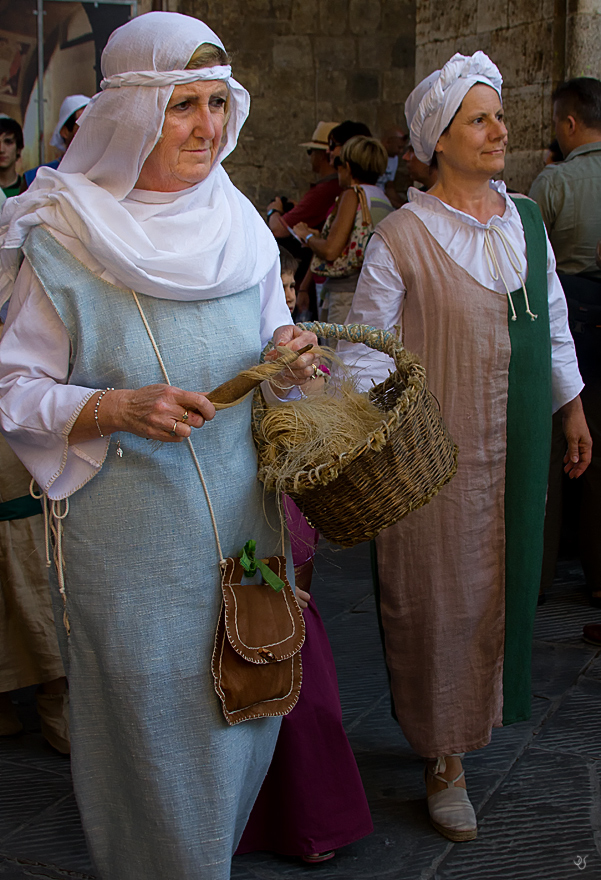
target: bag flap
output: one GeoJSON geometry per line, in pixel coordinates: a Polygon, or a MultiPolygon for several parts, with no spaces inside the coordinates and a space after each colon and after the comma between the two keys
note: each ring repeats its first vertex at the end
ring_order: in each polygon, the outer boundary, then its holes
{"type": "Polygon", "coordinates": [[[283,589],[277,592],[268,584],[242,583],[245,574],[239,559],[231,557],[225,560],[222,587],[224,602],[225,627],[228,640],[233,649],[242,657],[251,663],[266,664],[289,658],[298,652],[304,643],[305,631],[304,619],[286,575],[286,561],[284,556],[274,556],[264,561],[284,583],[283,589]]]}

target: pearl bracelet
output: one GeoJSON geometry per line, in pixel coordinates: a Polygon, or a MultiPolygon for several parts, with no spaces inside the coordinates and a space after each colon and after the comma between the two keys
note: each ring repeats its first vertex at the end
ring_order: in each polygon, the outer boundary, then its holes
{"type": "Polygon", "coordinates": [[[105,435],[103,434],[99,424],[98,417],[98,412],[101,400],[107,392],[116,390],[113,387],[107,387],[105,390],[101,391],[96,402],[94,413],[95,422],[99,432],[101,438],[104,438],[105,435]]]}

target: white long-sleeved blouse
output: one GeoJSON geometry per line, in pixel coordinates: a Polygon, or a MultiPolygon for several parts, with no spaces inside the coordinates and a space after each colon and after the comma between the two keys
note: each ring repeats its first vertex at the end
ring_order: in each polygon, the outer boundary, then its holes
{"type": "MultiPolygon", "coordinates": [[[[486,224],[444,203],[434,196],[410,187],[408,204],[398,210],[411,210],[421,219],[429,231],[449,256],[483,286],[501,293],[506,292],[503,275],[510,292],[520,288],[521,282],[509,256],[498,235],[490,236],[501,273],[495,271],[485,252],[485,231],[494,225],[503,232],[520,260],[523,274],[527,278],[526,245],[520,216],[512,199],[505,196],[506,209],[502,216],[495,215],[486,224]]],[[[382,238],[374,234],[366,250],[365,259],[347,323],[362,323],[389,330],[402,326],[403,301],[406,289],[390,250],[382,238]]],[[[567,307],[562,287],[555,270],[556,266],[553,250],[547,237],[547,268],[552,365],[553,411],[580,394],[583,385],[567,320],[567,307]]],[[[356,369],[360,388],[364,390],[385,379],[394,365],[387,355],[350,343],[339,343],[338,352],[344,361],[356,369]]],[[[501,195],[506,196],[505,184],[499,180],[490,183],[501,195]]],[[[519,312],[518,320],[528,317],[519,312]]]]}
{"type": "MultiPolygon", "coordinates": [[[[84,405],[97,390],[66,384],[68,378],[70,345],[66,330],[28,262],[24,261],[15,284],[0,345],[0,427],[15,452],[39,485],[51,499],[65,498],[89,481],[100,469],[107,453],[110,437],[98,438],[69,445],[68,435],[84,405]]],[[[262,347],[268,342],[277,327],[292,323],[281,282],[279,260],[260,283],[260,334],[262,347]]],[[[80,241],[50,230],[55,237],[79,260],[102,279],[121,287],[119,281],[92,257],[80,241]]]]}

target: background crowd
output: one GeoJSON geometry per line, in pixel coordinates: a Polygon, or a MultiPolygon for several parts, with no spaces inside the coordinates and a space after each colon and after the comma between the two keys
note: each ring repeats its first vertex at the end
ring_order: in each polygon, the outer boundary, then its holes
{"type": "MultiPolygon", "coordinates": [[[[314,337],[292,323],[307,319],[395,328],[408,348],[419,355],[460,452],[458,476],[437,500],[379,536],[374,549],[385,650],[396,714],[411,745],[425,760],[428,806],[434,828],[453,841],[473,839],[478,831],[461,764],[463,754],[487,745],[492,727],[529,717],[529,648],[535,604],[552,578],[562,537],[562,509],[578,506],[578,546],[592,602],[601,606],[601,554],[598,541],[601,489],[601,81],[582,77],[559,85],[552,97],[557,148],[527,194],[509,193],[501,181],[507,140],[500,71],[485,54],[458,55],[419,84],[406,101],[406,124],[374,134],[361,120],[321,121],[303,145],[316,181],[296,202],[276,193],[261,218],[222,170],[248,112],[248,93],[231,77],[230,60],[218,37],[201,22],[171,13],[150,13],[115,31],[103,56],[106,90],[93,99],[77,94],[64,100],[51,143],[62,155],[43,169],[18,170],[24,135],[16,120],[0,117],[0,188],[8,204],[3,212],[12,299],[0,356],[0,420],[2,424],[0,483],[6,649],[0,673],[0,735],[17,735],[22,727],[10,692],[35,684],[43,734],[53,747],[72,756],[78,802],[93,858],[105,878],[158,877],[175,866],[181,877],[227,878],[231,853],[265,848],[318,863],[372,830],[366,798],[342,725],[333,658],[309,587],[318,536],[288,499],[283,499],[292,543],[287,555],[307,624],[302,698],[280,726],[272,717],[226,729],[218,712],[208,672],[219,593],[213,545],[197,551],[197,534],[220,533],[228,556],[241,547],[250,521],[267,556],[277,552],[255,479],[248,406],[218,416],[204,396],[186,388],[209,388],[254,362],[270,338],[293,349],[314,337]],[[54,613],[73,627],[66,678],[53,626],[39,498],[29,498],[30,473],[51,502],[51,523],[65,541],[66,574],[59,542],[54,613]],[[112,541],[114,509],[129,511],[127,544],[112,541]],[[189,495],[198,471],[211,515],[189,495]],[[178,443],[188,439],[194,456],[182,465],[178,443]],[[148,439],[165,444],[163,457],[149,453],[148,439]],[[202,358],[191,358],[187,347],[203,339],[202,358]],[[190,143],[202,154],[201,170],[192,165],[190,143]],[[241,350],[226,346],[234,326],[241,350]],[[197,247],[182,256],[182,234],[197,247]],[[120,135],[127,118],[132,128],[126,145],[120,135]],[[195,448],[213,492],[207,491],[195,448]],[[188,586],[197,578],[203,598],[188,586]],[[173,527],[173,509],[185,526],[173,527]]],[[[341,345],[338,350],[364,390],[388,373],[387,358],[341,345]]],[[[310,355],[296,365],[286,394],[318,376],[310,355]]],[[[601,645],[601,625],[586,628],[584,638],[601,645]]],[[[273,383],[264,393],[277,403],[283,387],[273,383]]]]}

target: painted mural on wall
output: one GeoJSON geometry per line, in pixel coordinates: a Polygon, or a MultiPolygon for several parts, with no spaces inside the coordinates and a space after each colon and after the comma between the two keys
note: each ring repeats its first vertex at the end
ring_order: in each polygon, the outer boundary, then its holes
{"type": "MultiPolygon", "coordinates": [[[[91,96],[97,91],[100,79],[100,55],[111,32],[130,18],[132,10],[130,3],[108,2],[64,2],[60,0],[44,0],[44,59],[43,82],[44,105],[43,154],[44,161],[52,161],[60,156],[49,142],[56,124],[61,103],[68,94],[81,94],[91,96]]],[[[36,0],[0,0],[3,27],[0,31],[0,112],[17,120],[23,128],[25,144],[20,163],[22,170],[39,165],[38,86],[38,68],[36,0]]]]}
{"type": "Polygon", "coordinates": [[[23,87],[24,78],[23,74],[34,51],[35,43],[30,37],[23,35],[0,30],[0,93],[3,103],[12,103],[19,104],[23,87]]]}

